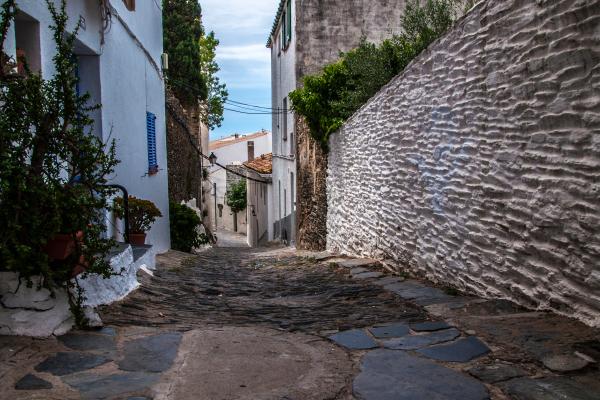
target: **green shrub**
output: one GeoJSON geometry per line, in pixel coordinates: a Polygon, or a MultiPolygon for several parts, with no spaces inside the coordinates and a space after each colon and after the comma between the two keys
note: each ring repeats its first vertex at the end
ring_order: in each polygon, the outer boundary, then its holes
{"type": "Polygon", "coordinates": [[[363,39],[356,49],[340,54],[341,60],[324,67],[321,73],[304,77],[303,86],[289,94],[293,110],[306,119],[312,136],[326,151],[329,135],[339,129],[343,123],[435,40],[444,34],[451,26],[456,17],[457,6],[464,0],[423,0],[413,0],[408,2],[402,20],[402,33],[377,45],[370,43],[363,39]]]}
{"type": "Polygon", "coordinates": [[[201,225],[201,220],[194,210],[184,205],[172,202],[170,204],[170,220],[171,246],[173,249],[185,252],[190,252],[194,249],[204,244],[208,243],[208,238],[205,234],[199,233],[198,229],[201,225]]]}
{"type": "MultiPolygon", "coordinates": [[[[152,201],[137,198],[130,195],[128,203],[129,209],[129,226],[130,233],[134,233],[139,234],[148,232],[157,218],[162,217],[162,213],[160,211],[152,201]]],[[[119,218],[123,218],[124,216],[123,198],[120,197],[115,200],[114,213],[119,218]]]]}
{"type": "Polygon", "coordinates": [[[236,213],[244,210],[247,206],[247,195],[246,180],[240,180],[240,181],[232,185],[226,195],[227,199],[227,205],[231,208],[232,212],[236,213]]]}

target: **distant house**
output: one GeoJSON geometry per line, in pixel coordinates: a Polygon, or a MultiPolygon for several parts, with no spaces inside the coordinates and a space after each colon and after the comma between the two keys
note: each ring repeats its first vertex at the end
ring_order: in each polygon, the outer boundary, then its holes
{"type": "MultiPolygon", "coordinates": [[[[163,218],[158,219],[148,234],[147,241],[158,252],[167,251],[170,247],[165,116],[165,94],[161,63],[161,56],[163,52],[162,17],[160,2],[111,0],[106,2],[112,13],[110,29],[102,29],[103,23],[100,2],[96,1],[67,1],[70,31],[80,21],[81,27],[76,43],[74,56],[77,61],[80,80],[78,89],[81,93],[89,92],[92,104],[103,105],[91,115],[95,119],[94,134],[106,142],[115,138],[117,157],[121,162],[117,167],[111,182],[125,186],[131,195],[153,201],[162,212],[163,218]]],[[[26,58],[32,70],[47,78],[54,74],[52,59],[55,52],[55,45],[49,26],[53,23],[45,1],[18,0],[19,12],[7,38],[6,48],[13,58],[17,53],[26,58]]],[[[108,217],[110,221],[108,235],[120,237],[121,226],[116,226],[112,217],[108,217]]]]}
{"type": "Polygon", "coordinates": [[[247,171],[247,201],[248,205],[247,216],[247,237],[248,245],[252,247],[256,247],[265,243],[273,239],[273,233],[271,227],[274,225],[272,219],[273,215],[268,211],[272,209],[272,152],[256,158],[243,164],[247,171]]]}
{"type": "Polygon", "coordinates": [[[215,165],[209,169],[209,181],[214,185],[210,198],[205,199],[209,202],[208,208],[213,224],[213,230],[217,231],[222,229],[247,234],[247,219],[246,212],[233,213],[227,203],[227,193],[233,184],[245,179],[246,171],[242,163],[253,160],[257,157],[271,152],[271,133],[267,131],[262,131],[245,135],[235,134],[209,143],[209,151],[216,155],[218,163],[226,167],[229,171],[215,165]]]}
{"type": "Polygon", "coordinates": [[[271,51],[272,109],[281,111],[273,114],[272,124],[273,140],[274,229],[276,238],[287,238],[301,248],[324,249],[326,236],[325,226],[327,207],[325,182],[327,161],[322,149],[310,136],[306,124],[295,118],[290,109],[289,93],[302,85],[302,77],[317,72],[324,66],[338,59],[340,52],[348,51],[358,46],[361,38],[377,43],[400,32],[400,24],[406,0],[361,0],[357,1],[339,0],[281,0],[267,44],[271,51]]]}

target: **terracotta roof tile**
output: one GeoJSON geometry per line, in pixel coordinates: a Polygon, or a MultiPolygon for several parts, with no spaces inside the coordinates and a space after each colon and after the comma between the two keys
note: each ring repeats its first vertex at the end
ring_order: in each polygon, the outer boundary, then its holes
{"type": "Polygon", "coordinates": [[[247,141],[268,135],[270,133],[267,131],[263,131],[243,136],[241,135],[238,137],[232,136],[209,142],[209,150],[212,151],[224,147],[237,143],[247,141]]]}
{"type": "Polygon", "coordinates": [[[260,156],[251,161],[244,162],[244,166],[261,174],[272,174],[272,153],[268,153],[260,156]]]}

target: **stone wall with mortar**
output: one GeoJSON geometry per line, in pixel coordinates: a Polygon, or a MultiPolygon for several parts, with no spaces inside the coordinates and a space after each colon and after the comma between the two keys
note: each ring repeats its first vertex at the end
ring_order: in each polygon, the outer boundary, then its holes
{"type": "Polygon", "coordinates": [[[198,109],[186,110],[169,90],[167,96],[167,140],[169,187],[169,199],[176,202],[187,201],[201,198],[201,187],[202,177],[199,157],[194,147],[200,148],[201,143],[199,113],[198,109]],[[182,122],[186,123],[190,132],[187,131],[182,122]]]}
{"type": "MultiPolygon", "coordinates": [[[[302,77],[319,72],[322,67],[339,59],[340,52],[346,52],[358,46],[361,38],[377,43],[396,34],[400,33],[401,19],[407,0],[296,0],[296,7],[296,80],[300,86],[302,77]]],[[[295,118],[297,172],[296,245],[299,249],[324,250],[326,243],[326,232],[327,207],[326,184],[327,156],[316,141],[310,135],[308,129],[302,118],[295,118]]]]}
{"type": "Polygon", "coordinates": [[[478,3],[445,37],[441,38],[352,117],[330,140],[328,176],[328,249],[385,260],[397,268],[404,268],[433,280],[488,297],[509,299],[531,308],[554,311],[577,318],[593,326],[600,326],[600,0],[492,0],[478,3]]]}

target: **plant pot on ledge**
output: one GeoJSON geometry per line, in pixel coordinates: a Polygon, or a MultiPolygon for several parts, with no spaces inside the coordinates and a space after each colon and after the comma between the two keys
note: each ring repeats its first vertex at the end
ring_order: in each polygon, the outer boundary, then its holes
{"type": "Polygon", "coordinates": [[[145,245],[146,233],[129,233],[129,240],[131,245],[139,245],[137,246],[145,245]]]}
{"type": "MultiPolygon", "coordinates": [[[[72,234],[58,234],[48,241],[44,247],[45,252],[51,260],[65,260],[68,256],[72,254],[75,249],[76,245],[75,241],[72,234]]],[[[83,231],[79,231],[74,235],[78,241],[81,241],[83,237],[83,231]]]]}

